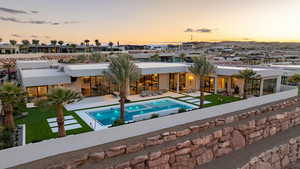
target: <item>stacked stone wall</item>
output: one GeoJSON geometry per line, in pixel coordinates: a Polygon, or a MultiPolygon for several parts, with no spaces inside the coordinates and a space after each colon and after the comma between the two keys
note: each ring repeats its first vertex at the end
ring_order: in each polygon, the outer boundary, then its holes
{"type": "MultiPolygon", "coordinates": [[[[212,160],[225,155],[231,152],[242,148],[248,145],[270,136],[274,135],[279,132],[285,131],[289,128],[300,124],[300,110],[290,111],[262,118],[256,120],[252,120],[230,127],[224,127],[207,135],[197,137],[193,139],[187,139],[177,144],[178,145],[167,146],[159,151],[137,156],[125,162],[123,162],[107,168],[108,169],[192,169],[196,166],[212,161],[212,160]]],[[[174,141],[184,138],[190,135],[200,133],[208,129],[221,126],[259,115],[264,113],[286,108],[297,104],[300,100],[297,98],[275,104],[262,107],[262,108],[235,115],[229,116],[225,118],[218,118],[208,122],[197,125],[190,126],[182,130],[165,132],[155,136],[146,138],[145,140],[136,144],[115,146],[103,151],[85,154],[81,158],[54,166],[49,167],[49,169],[70,169],[77,168],[88,163],[100,162],[106,159],[117,158],[121,156],[125,156],[132,153],[141,152],[147,148],[174,141]]]]}

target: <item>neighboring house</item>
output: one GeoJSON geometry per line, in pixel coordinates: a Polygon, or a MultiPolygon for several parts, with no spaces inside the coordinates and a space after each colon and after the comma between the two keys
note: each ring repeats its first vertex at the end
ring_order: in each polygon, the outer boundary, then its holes
{"type": "MultiPolygon", "coordinates": [[[[18,61],[17,66],[19,83],[24,87],[30,96],[35,97],[40,97],[47,93],[49,89],[59,86],[70,88],[82,93],[82,95],[87,97],[92,96],[100,96],[110,94],[117,90],[117,86],[108,80],[103,75],[103,71],[108,69],[109,63],[91,64],[57,64],[53,67],[48,61],[18,61]]],[[[181,63],[144,62],[138,62],[137,65],[141,74],[139,81],[131,83],[129,88],[132,95],[141,93],[143,91],[148,90],[155,91],[163,89],[175,92],[183,92],[199,90],[199,81],[193,74],[189,72],[188,68],[191,64],[181,63]]],[[[243,88],[244,80],[234,77],[242,70],[247,68],[241,67],[217,66],[216,74],[209,77],[205,77],[205,84],[204,88],[205,92],[214,93],[221,93],[242,95],[244,90],[243,88]]],[[[268,69],[258,68],[253,69],[261,78],[252,81],[248,86],[249,95],[259,96],[272,93],[280,92],[282,71],[276,71],[268,69]]]]}
{"type": "Polygon", "coordinates": [[[0,54],[14,54],[19,53],[19,46],[17,45],[12,45],[7,43],[3,43],[1,44],[0,45],[0,54]]]}

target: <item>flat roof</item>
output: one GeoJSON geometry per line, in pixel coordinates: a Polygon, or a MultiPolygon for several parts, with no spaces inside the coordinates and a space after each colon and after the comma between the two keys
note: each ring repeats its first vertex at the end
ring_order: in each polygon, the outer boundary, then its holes
{"type": "MultiPolygon", "coordinates": [[[[139,62],[135,63],[140,71],[143,75],[149,74],[164,73],[186,72],[189,65],[188,65],[184,63],[174,63],[154,62],[139,62]]],[[[63,65],[65,73],[70,76],[74,77],[87,76],[93,76],[102,75],[104,71],[108,69],[109,63],[101,63],[97,64],[70,64],[63,65]]]]}
{"type": "Polygon", "coordinates": [[[71,83],[71,78],[63,72],[58,71],[58,69],[31,69],[29,70],[22,70],[21,72],[22,84],[24,87],[39,86],[51,85],[62,84],[71,83]]]}

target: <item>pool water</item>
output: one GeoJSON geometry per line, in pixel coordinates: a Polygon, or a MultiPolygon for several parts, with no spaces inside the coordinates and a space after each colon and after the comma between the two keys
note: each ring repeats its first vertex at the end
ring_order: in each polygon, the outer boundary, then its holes
{"type": "MultiPolygon", "coordinates": [[[[127,122],[133,120],[133,116],[138,115],[144,114],[153,113],[164,110],[172,109],[176,108],[191,109],[196,108],[195,106],[179,101],[171,99],[159,99],[157,100],[147,101],[125,105],[125,119],[127,122]]],[[[95,111],[87,112],[90,116],[102,125],[107,126],[111,126],[114,121],[119,119],[120,115],[120,110],[119,106],[112,106],[107,108],[107,107],[100,110],[95,111]]]]}

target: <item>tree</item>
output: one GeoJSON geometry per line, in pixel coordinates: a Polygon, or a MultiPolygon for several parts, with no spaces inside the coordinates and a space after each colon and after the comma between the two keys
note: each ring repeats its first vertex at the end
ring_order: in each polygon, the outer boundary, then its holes
{"type": "Polygon", "coordinates": [[[95,40],[95,44],[97,47],[101,46],[101,42],[100,44],[99,40],[95,40]]]}
{"type": "Polygon", "coordinates": [[[128,89],[130,82],[133,82],[138,80],[140,75],[138,68],[131,60],[130,62],[130,56],[128,55],[119,55],[116,57],[110,58],[110,64],[107,71],[104,72],[104,76],[108,79],[109,79],[119,87],[120,98],[119,103],[120,101],[120,119],[121,123],[125,123],[125,102],[127,97],[128,89]]]}
{"type": "MultiPolygon", "coordinates": [[[[51,40],[50,42],[53,47],[54,47],[55,51],[56,54],[57,49],[56,51],[57,40],[51,40]]],[[[52,52],[51,51],[51,53],[52,53],[52,52]]]]}
{"type": "Polygon", "coordinates": [[[105,56],[100,54],[101,53],[92,53],[89,57],[89,61],[93,63],[98,63],[105,62],[106,61],[106,57],[105,56]]]}
{"type": "Polygon", "coordinates": [[[38,52],[37,49],[38,44],[39,46],[39,40],[34,39],[33,38],[32,43],[35,47],[35,52],[38,52]]]}
{"type": "Polygon", "coordinates": [[[5,125],[9,128],[15,129],[15,124],[13,115],[14,109],[14,105],[18,104],[20,102],[24,102],[25,94],[25,92],[19,87],[14,83],[10,82],[5,82],[0,88],[0,98],[2,102],[4,112],[5,116],[5,125]]]}
{"type": "Polygon", "coordinates": [[[288,78],[288,82],[294,84],[299,84],[300,82],[300,74],[294,74],[294,75],[288,78]]]}
{"type": "Polygon", "coordinates": [[[62,41],[58,41],[58,43],[60,46],[60,54],[62,51],[62,45],[65,43],[62,41]]]}
{"type": "Polygon", "coordinates": [[[28,52],[28,50],[30,43],[28,40],[22,40],[22,46],[21,46],[26,52],[27,54],[28,52]]]}
{"type": "Polygon", "coordinates": [[[203,108],[204,104],[205,97],[204,96],[204,80],[205,76],[208,76],[215,73],[216,69],[216,68],[213,64],[209,62],[205,56],[200,56],[198,57],[193,57],[193,64],[189,67],[189,71],[199,78],[200,82],[200,108],[203,108]]]}
{"type": "Polygon", "coordinates": [[[256,72],[251,69],[244,69],[246,70],[242,70],[238,72],[240,73],[234,76],[241,79],[244,79],[244,87],[243,98],[246,99],[247,99],[247,95],[248,89],[247,91],[248,87],[248,83],[252,80],[259,78],[260,76],[256,74],[256,72]]]}
{"type": "Polygon", "coordinates": [[[15,40],[9,40],[10,44],[13,46],[15,46],[17,43],[17,41],[15,40]]]}
{"type": "Polygon", "coordinates": [[[112,48],[114,44],[112,43],[114,42],[110,42],[107,44],[111,47],[110,48],[112,52],[112,48]]]}
{"type": "Polygon", "coordinates": [[[75,54],[76,50],[77,45],[76,44],[72,44],[70,45],[72,49],[73,54],[74,52],[75,54]]]}
{"type": "Polygon", "coordinates": [[[87,53],[89,49],[89,44],[90,40],[86,39],[85,41],[84,39],[85,45],[85,49],[87,53]]]}
{"type": "Polygon", "coordinates": [[[155,54],[151,56],[150,59],[150,60],[154,62],[158,62],[162,60],[161,59],[159,55],[160,54],[155,54]]]}
{"type": "Polygon", "coordinates": [[[46,96],[46,98],[41,100],[37,102],[37,105],[44,106],[55,106],[56,110],[56,115],[58,126],[58,131],[59,137],[63,137],[66,136],[66,132],[64,126],[64,114],[63,105],[65,104],[69,104],[80,100],[81,99],[81,95],[78,93],[69,89],[58,87],[59,88],[54,88],[51,90],[49,92],[46,96]]]}

